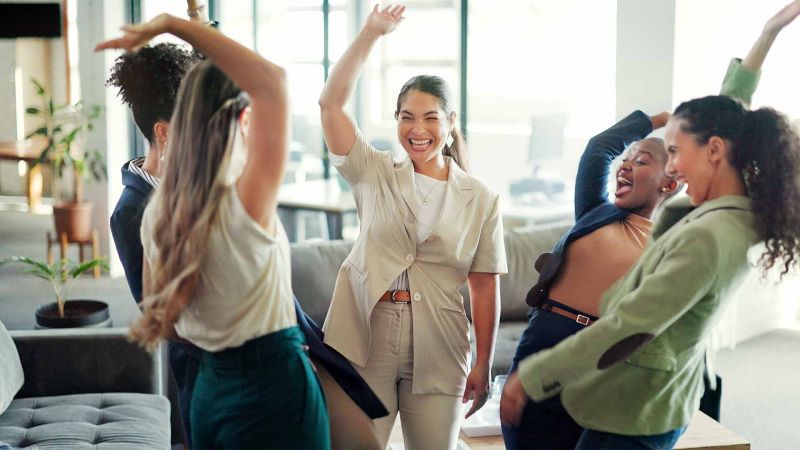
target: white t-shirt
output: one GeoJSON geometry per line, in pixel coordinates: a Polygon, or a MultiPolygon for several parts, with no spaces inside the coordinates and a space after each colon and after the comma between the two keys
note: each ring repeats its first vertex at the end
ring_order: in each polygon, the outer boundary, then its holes
{"type": "MultiPolygon", "coordinates": [[[[416,202],[417,224],[417,242],[420,243],[426,240],[432,232],[443,206],[446,189],[447,181],[437,179],[415,172],[414,175],[416,202]]],[[[409,290],[409,284],[406,272],[403,272],[394,282],[390,288],[392,290],[400,289],[405,290],[409,290]]],[[[329,157],[334,166],[341,166],[347,161],[347,155],[338,155],[330,153],[329,157]]]]}
{"type": "MultiPolygon", "coordinates": [[[[217,223],[209,233],[207,257],[203,264],[195,296],[174,325],[178,335],[205,350],[215,352],[239,346],[252,339],[297,325],[291,283],[290,249],[287,237],[280,221],[276,218],[276,236],[271,236],[245,211],[234,184],[224,195],[219,207],[217,223]]],[[[143,216],[141,231],[144,254],[152,271],[158,250],[151,237],[159,207],[156,200],[147,206],[143,216]]]]}

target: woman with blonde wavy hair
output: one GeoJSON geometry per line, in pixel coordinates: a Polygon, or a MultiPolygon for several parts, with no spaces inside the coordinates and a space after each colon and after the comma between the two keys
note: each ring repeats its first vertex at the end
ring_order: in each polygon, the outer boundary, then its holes
{"type": "Polygon", "coordinates": [[[193,447],[200,448],[326,448],[330,446],[325,401],[305,351],[294,308],[291,286],[288,239],[276,213],[278,189],[283,177],[289,126],[287,87],[284,70],[214,30],[167,15],[161,15],[149,22],[124,27],[125,36],[99,44],[97,49],[118,48],[135,50],[157,35],[168,32],[188,42],[210,58],[192,68],[182,84],[171,123],[162,184],[145,211],[142,222],[144,305],[143,316],[132,328],[132,338],[151,349],[163,338],[183,338],[204,350],[192,401],[191,415],[193,447]],[[247,158],[234,157],[243,142],[247,158]]]}

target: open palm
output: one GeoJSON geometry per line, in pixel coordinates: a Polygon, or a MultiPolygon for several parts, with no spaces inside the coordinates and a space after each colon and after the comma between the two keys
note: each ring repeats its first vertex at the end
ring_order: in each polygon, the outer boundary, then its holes
{"type": "Polygon", "coordinates": [[[406,6],[396,5],[398,6],[387,5],[384,9],[380,10],[378,5],[376,4],[367,19],[365,26],[367,28],[377,32],[381,35],[387,34],[395,30],[398,25],[405,18],[401,15],[406,11],[406,6]]]}
{"type": "Polygon", "coordinates": [[[114,39],[108,40],[99,44],[95,47],[95,51],[110,49],[124,49],[132,52],[138,50],[153,38],[167,31],[167,26],[170,16],[166,14],[161,14],[150,21],[145,23],[130,25],[126,25],[120,28],[124,31],[124,36],[114,39]]]}

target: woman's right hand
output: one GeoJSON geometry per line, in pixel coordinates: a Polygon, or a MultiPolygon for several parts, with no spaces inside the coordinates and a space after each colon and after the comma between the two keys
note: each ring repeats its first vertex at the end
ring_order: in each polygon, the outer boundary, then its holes
{"type": "Polygon", "coordinates": [[[389,5],[380,11],[377,3],[368,17],[363,29],[376,33],[379,37],[392,32],[404,19],[402,15],[405,11],[407,7],[400,5],[395,6],[389,5]]]}
{"type": "Polygon", "coordinates": [[[95,47],[95,51],[110,49],[124,49],[128,51],[135,52],[143,46],[153,38],[168,31],[170,21],[174,18],[168,14],[160,14],[148,22],[123,26],[121,29],[125,33],[122,37],[106,41],[99,44],[95,47]]]}

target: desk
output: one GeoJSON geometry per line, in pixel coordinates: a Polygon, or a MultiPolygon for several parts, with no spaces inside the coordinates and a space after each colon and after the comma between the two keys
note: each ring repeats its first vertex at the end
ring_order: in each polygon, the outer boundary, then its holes
{"type": "Polygon", "coordinates": [[[297,211],[309,211],[325,213],[326,217],[329,239],[342,239],[343,218],[344,214],[356,211],[356,205],[351,191],[342,190],[336,178],[315,180],[298,183],[292,183],[281,186],[278,196],[278,207],[290,241],[296,241],[298,223],[297,216],[297,211]]]}
{"type": "Polygon", "coordinates": [[[24,161],[27,166],[27,183],[26,192],[28,203],[29,211],[34,211],[40,206],[42,194],[42,185],[41,164],[32,168],[32,163],[37,160],[47,145],[47,140],[38,136],[31,139],[20,141],[0,142],[0,160],[24,161]]]}
{"type": "MultiPolygon", "coordinates": [[[[675,450],[750,450],[750,444],[743,438],[701,412],[697,412],[686,431],[675,446],[675,450]]],[[[501,450],[505,449],[502,436],[468,437],[461,431],[459,439],[465,443],[470,450],[501,450]]],[[[392,445],[393,449],[402,448],[403,438],[399,420],[395,424],[389,441],[392,445]]]]}

